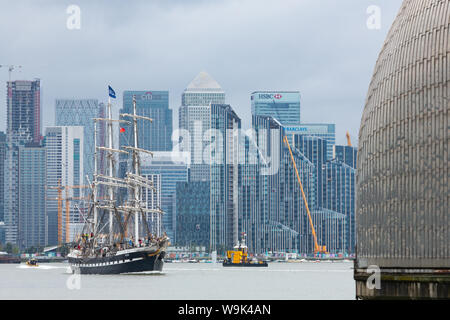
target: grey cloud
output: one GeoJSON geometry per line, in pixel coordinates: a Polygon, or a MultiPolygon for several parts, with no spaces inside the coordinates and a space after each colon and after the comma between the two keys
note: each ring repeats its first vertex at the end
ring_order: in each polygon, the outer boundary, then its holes
{"type": "MultiPolygon", "coordinates": [[[[245,128],[251,124],[250,92],[263,89],[298,90],[302,93],[302,120],[309,122],[335,122],[337,126],[337,141],[345,144],[345,131],[349,130],[355,140],[369,82],[377,56],[389,27],[401,4],[400,0],[299,0],[263,1],[259,0],[233,1],[118,1],[2,1],[0,13],[0,64],[20,64],[24,66],[22,72],[13,74],[13,78],[31,79],[37,77],[42,79],[44,107],[44,126],[53,124],[54,102],[56,98],[73,97],[97,98],[103,101],[107,99],[107,85],[111,84],[119,94],[124,90],[137,89],[170,90],[170,105],[174,110],[174,125],[177,126],[177,114],[182,90],[199,71],[205,70],[219,82],[227,94],[227,100],[243,120],[245,128]],[[366,29],[366,7],[375,4],[382,8],[382,29],[378,31],[366,29]],[[66,7],[74,2],[81,7],[81,30],[66,30],[66,7]]],[[[5,115],[5,92],[7,72],[0,68],[0,80],[3,84],[0,93],[0,114],[5,115]]],[[[0,123],[0,130],[4,130],[6,120],[0,123]]]]}

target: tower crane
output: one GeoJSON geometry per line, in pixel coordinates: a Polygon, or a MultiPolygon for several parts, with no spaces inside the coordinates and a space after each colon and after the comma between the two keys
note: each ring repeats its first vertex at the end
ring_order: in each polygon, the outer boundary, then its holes
{"type": "Polygon", "coordinates": [[[69,197],[69,189],[79,189],[88,188],[90,187],[85,185],[63,186],[61,184],[60,178],[58,181],[58,185],[54,187],[47,187],[47,189],[56,189],[58,194],[58,198],[45,198],[48,200],[58,200],[58,243],[63,244],[63,233],[62,229],[63,223],[62,219],[63,213],[63,201],[64,199],[66,204],[65,221],[65,242],[70,242],[70,208],[69,201],[76,200],[84,200],[89,198],[81,197],[69,197]],[[63,200],[62,194],[62,190],[65,190],[65,197],[63,200]]]}
{"type": "Polygon", "coordinates": [[[307,200],[305,195],[299,174],[296,165],[290,145],[287,136],[283,136],[285,137],[283,139],[289,150],[290,155],[297,178],[305,205],[308,216],[308,218],[312,232],[313,237],[314,241],[314,252],[315,254],[320,253],[328,253],[326,250],[326,246],[319,245],[318,242],[317,237],[313,223],[307,200]]]}
{"type": "Polygon", "coordinates": [[[346,135],[348,147],[349,145],[351,147],[352,146],[349,132],[347,130],[346,135]]]}
{"type": "Polygon", "coordinates": [[[9,75],[9,81],[11,81],[11,74],[13,70],[18,68],[22,68],[22,66],[18,65],[0,65],[0,68],[5,67],[9,68],[8,69],[9,75]]]}

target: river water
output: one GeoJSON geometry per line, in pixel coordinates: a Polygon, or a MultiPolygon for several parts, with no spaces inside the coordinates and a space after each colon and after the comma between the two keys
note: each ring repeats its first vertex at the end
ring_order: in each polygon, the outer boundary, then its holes
{"type": "Polygon", "coordinates": [[[0,264],[0,299],[119,299],[210,300],[214,299],[261,300],[300,300],[318,299],[322,300],[335,299],[344,300],[355,299],[355,284],[353,278],[353,262],[332,262],[270,263],[268,268],[238,268],[234,267],[224,268],[220,264],[200,263],[166,263],[161,273],[114,275],[70,275],[68,263],[46,263],[36,267],[29,267],[24,264],[0,264]]]}

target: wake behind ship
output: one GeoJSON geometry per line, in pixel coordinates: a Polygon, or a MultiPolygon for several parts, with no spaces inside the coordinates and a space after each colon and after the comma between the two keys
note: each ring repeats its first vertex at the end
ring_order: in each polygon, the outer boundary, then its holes
{"type": "Polygon", "coordinates": [[[73,273],[86,274],[115,274],[150,271],[161,271],[163,267],[163,260],[170,239],[161,230],[161,216],[163,212],[159,209],[148,208],[146,202],[142,200],[142,193],[144,189],[155,190],[152,182],[140,174],[140,153],[153,154],[149,151],[138,147],[138,119],[152,122],[152,119],[136,114],[136,100],[133,96],[133,114],[119,114],[123,118],[127,118],[131,120],[118,120],[112,119],[111,98],[115,98],[115,92],[109,86],[108,118],[94,118],[94,142],[95,146],[94,165],[94,175],[91,187],[91,205],[86,216],[79,210],[84,222],[82,233],[72,245],[72,249],[67,257],[73,273]],[[131,126],[133,130],[133,143],[120,149],[114,149],[113,138],[113,123],[126,124],[131,126]],[[129,155],[131,162],[124,178],[115,177],[115,158],[116,154],[129,155]],[[108,138],[107,146],[97,146],[97,122],[106,122],[108,138]],[[106,153],[107,163],[106,174],[100,174],[97,169],[98,155],[99,150],[106,153]],[[119,190],[126,190],[127,195],[124,200],[119,202],[119,190]],[[106,193],[104,197],[98,197],[100,188],[106,193]]]}

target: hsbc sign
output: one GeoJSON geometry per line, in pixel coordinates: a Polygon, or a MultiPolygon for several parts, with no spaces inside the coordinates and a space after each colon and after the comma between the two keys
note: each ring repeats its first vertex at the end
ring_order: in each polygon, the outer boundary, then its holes
{"type": "Polygon", "coordinates": [[[259,94],[258,97],[260,99],[276,99],[278,100],[282,98],[283,97],[282,95],[278,93],[272,94],[265,93],[263,94],[259,94]]]}

